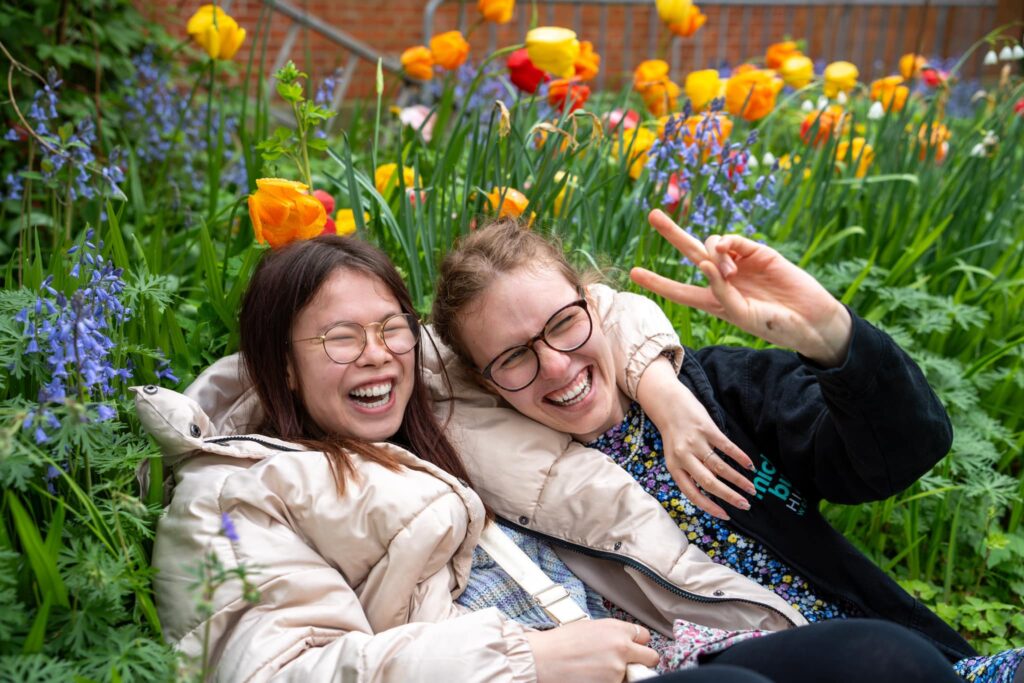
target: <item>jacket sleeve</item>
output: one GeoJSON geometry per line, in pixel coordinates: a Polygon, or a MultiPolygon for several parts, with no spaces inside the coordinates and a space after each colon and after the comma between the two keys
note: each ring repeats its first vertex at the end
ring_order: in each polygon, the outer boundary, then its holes
{"type": "MultiPolygon", "coordinates": [[[[213,620],[213,631],[221,635],[210,644],[217,662],[216,681],[350,681],[362,683],[426,683],[442,680],[484,682],[533,683],[536,679],[533,655],[521,626],[492,609],[468,613],[452,605],[447,619],[433,623],[414,622],[374,631],[357,593],[343,574],[317,550],[317,543],[329,537],[332,524],[373,524],[369,519],[338,520],[325,508],[331,497],[313,495],[304,501],[284,503],[271,488],[254,485],[259,482],[248,472],[226,485],[221,497],[222,509],[231,515],[239,541],[231,545],[235,557],[227,560],[250,567],[260,592],[259,603],[232,616],[233,623],[217,623],[218,613],[213,620]],[[302,519],[319,515],[319,520],[302,519]]],[[[450,575],[440,571],[417,588],[416,599],[437,599],[442,591],[451,599],[450,575]]],[[[343,555],[352,549],[336,547],[331,551],[343,555]]]]}
{"type": "Polygon", "coordinates": [[[602,328],[610,343],[614,356],[618,385],[626,394],[635,399],[638,384],[644,372],[653,361],[663,354],[668,355],[678,373],[683,360],[683,349],[677,334],[661,307],[647,297],[627,292],[618,292],[604,285],[596,284],[588,287],[588,294],[602,323],[602,328]]]}
{"type": "Polygon", "coordinates": [[[711,383],[711,389],[729,417],[739,423],[741,430],[754,436],[757,448],[785,472],[805,495],[841,503],[854,503],[887,498],[912,484],[947,454],[952,442],[952,430],[948,416],[917,364],[887,335],[853,313],[853,335],[847,359],[841,367],[825,369],[791,351],[711,347],[694,352],[711,383]]]}

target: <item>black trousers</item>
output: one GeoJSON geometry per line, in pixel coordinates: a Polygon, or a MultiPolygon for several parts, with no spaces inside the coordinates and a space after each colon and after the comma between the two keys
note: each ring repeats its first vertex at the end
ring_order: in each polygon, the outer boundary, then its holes
{"type": "Polygon", "coordinates": [[[704,660],[698,669],[674,673],[653,679],[661,683],[701,683],[713,681],[720,683],[740,683],[773,681],[777,683],[937,683],[961,681],[945,657],[922,637],[908,629],[885,621],[866,619],[848,619],[816,623],[741,642],[704,660]]]}

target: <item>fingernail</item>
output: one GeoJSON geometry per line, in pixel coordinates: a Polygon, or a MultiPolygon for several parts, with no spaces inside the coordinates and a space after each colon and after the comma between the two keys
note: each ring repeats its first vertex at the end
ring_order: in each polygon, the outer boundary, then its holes
{"type": "Polygon", "coordinates": [[[745,500],[741,500],[741,501],[737,503],[734,507],[744,510],[750,510],[751,507],[749,502],[745,500]]]}
{"type": "Polygon", "coordinates": [[[755,466],[752,462],[747,465],[747,468],[749,471],[756,472],[757,470],[756,466],[755,466]]]}

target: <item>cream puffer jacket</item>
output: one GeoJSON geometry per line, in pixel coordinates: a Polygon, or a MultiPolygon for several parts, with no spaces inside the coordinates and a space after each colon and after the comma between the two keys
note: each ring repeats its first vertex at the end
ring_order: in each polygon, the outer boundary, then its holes
{"type": "MultiPolygon", "coordinates": [[[[728,630],[747,629],[780,630],[808,622],[781,597],[727,567],[714,563],[702,550],[691,544],[662,506],[612,459],[518,413],[497,395],[487,392],[445,346],[426,365],[425,372],[439,416],[468,471],[476,491],[498,516],[548,539],[563,560],[582,580],[650,626],[670,636],[673,621],[679,618],[728,630]]],[[[683,352],[677,335],[660,307],[643,296],[617,292],[615,307],[598,306],[603,328],[617,354],[625,354],[617,381],[626,393],[634,397],[642,372],[660,355],[670,355],[678,372],[683,352]]],[[[591,287],[590,295],[609,296],[607,287],[591,287]]]]}
{"type": "MultiPolygon", "coordinates": [[[[535,681],[534,660],[522,627],[492,609],[469,613],[452,603],[464,588],[485,514],[479,496],[452,477],[400,448],[384,444],[405,467],[397,473],[352,455],[359,477],[348,481],[343,497],[338,495],[326,457],[297,445],[253,433],[263,416],[253,388],[241,374],[237,355],[217,361],[182,394],[152,386],[134,388],[140,421],[161,446],[168,482],[174,482],[173,498],[158,525],[153,561],[158,573],[153,584],[165,636],[189,657],[199,657],[207,634],[215,681],[253,681],[535,681]],[[194,569],[212,552],[226,569],[246,566],[261,596],[258,605],[246,603],[237,580],[221,586],[213,596],[211,618],[204,620],[197,608],[194,569]],[[234,524],[237,542],[222,534],[223,514],[234,524]]],[[[616,361],[624,369],[619,381],[634,387],[643,367],[676,337],[670,333],[616,341],[626,353],[616,361]]],[[[594,288],[594,305],[614,340],[618,322],[649,311],[635,307],[644,299],[594,288]]],[[[485,452],[493,460],[515,460],[515,443],[556,446],[544,428],[516,414],[511,418],[524,430],[499,454],[491,444],[485,452]]],[[[562,498],[569,518],[607,512],[608,499],[577,500],[562,498]]],[[[610,594],[620,605],[642,604],[629,589],[624,595],[610,594]]],[[[524,495],[532,499],[536,473],[523,473],[524,495]]],[[[507,438],[507,427],[499,425],[496,437],[507,438]]],[[[631,320],[622,330],[639,329],[631,320]]]]}

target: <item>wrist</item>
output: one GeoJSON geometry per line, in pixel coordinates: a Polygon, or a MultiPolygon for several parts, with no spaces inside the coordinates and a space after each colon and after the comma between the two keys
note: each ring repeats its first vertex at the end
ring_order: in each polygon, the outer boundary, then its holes
{"type": "Polygon", "coordinates": [[[848,309],[836,301],[836,309],[819,331],[817,347],[800,353],[815,363],[825,368],[832,368],[841,366],[845,360],[849,351],[853,330],[853,321],[848,309]]]}

